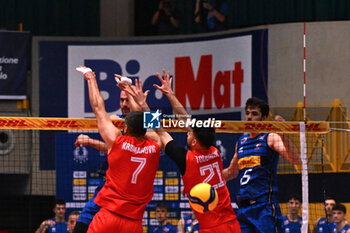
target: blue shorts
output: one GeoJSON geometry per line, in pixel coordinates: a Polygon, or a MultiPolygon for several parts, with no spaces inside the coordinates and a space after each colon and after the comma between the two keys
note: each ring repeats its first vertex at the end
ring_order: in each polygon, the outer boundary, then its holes
{"type": "Polygon", "coordinates": [[[96,189],[92,198],[87,202],[78,218],[77,222],[81,222],[85,224],[90,225],[91,222],[96,213],[101,209],[101,207],[97,205],[94,201],[99,191],[101,190],[105,182],[103,182],[103,184],[99,185],[96,189]]]}
{"type": "Polygon", "coordinates": [[[280,208],[277,202],[267,202],[265,203],[256,203],[251,205],[241,206],[238,210],[237,216],[241,229],[242,233],[283,233],[282,226],[282,216],[280,208]]]}

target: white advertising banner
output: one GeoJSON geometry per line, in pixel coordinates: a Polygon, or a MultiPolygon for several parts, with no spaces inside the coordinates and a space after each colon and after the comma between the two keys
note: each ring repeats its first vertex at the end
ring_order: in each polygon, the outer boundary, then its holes
{"type": "Polygon", "coordinates": [[[138,78],[142,80],[144,89],[152,90],[147,99],[151,106],[164,105],[166,97],[152,86],[157,81],[156,72],[161,73],[164,68],[174,77],[173,88],[177,97],[191,114],[208,114],[228,111],[244,106],[246,100],[252,96],[252,35],[244,35],[235,37],[201,41],[177,42],[172,43],[144,44],[102,45],[68,45],[68,117],[74,118],[87,117],[94,117],[88,98],[87,85],[82,75],[74,70],[77,66],[84,65],[90,67],[95,71],[98,84],[106,105],[106,109],[109,114],[120,114],[119,101],[120,90],[116,85],[114,78],[115,73],[128,77],[134,80],[138,78]]]}

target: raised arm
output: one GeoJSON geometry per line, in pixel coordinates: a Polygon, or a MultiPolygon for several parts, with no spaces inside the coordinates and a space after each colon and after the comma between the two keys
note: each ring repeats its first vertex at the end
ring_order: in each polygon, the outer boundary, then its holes
{"type": "Polygon", "coordinates": [[[114,126],[110,118],[105,109],[104,101],[100,93],[97,83],[95,75],[96,74],[86,67],[79,67],[76,71],[83,73],[85,80],[87,80],[89,95],[90,103],[96,117],[98,126],[99,132],[104,142],[106,143],[107,151],[111,149],[116,138],[121,135],[121,131],[114,126]],[[83,69],[86,70],[79,71],[83,69]]]}
{"type": "MultiPolygon", "coordinates": [[[[298,164],[300,161],[300,155],[297,148],[294,144],[289,138],[289,137],[284,134],[280,134],[272,133],[268,135],[268,143],[269,147],[287,159],[287,160],[293,164],[298,164]]],[[[276,121],[284,121],[284,119],[280,116],[278,115],[274,117],[276,121]]]]}
{"type": "Polygon", "coordinates": [[[189,114],[188,113],[180,102],[177,98],[172,90],[172,78],[170,78],[170,73],[163,70],[163,77],[158,73],[156,73],[158,78],[160,81],[162,85],[160,87],[156,84],[152,85],[166,95],[171,104],[173,110],[178,119],[182,120],[190,118],[189,114]]]}
{"type": "Polygon", "coordinates": [[[238,175],[238,160],[237,147],[237,143],[236,146],[235,153],[232,159],[228,168],[223,169],[223,173],[222,171],[223,176],[226,181],[233,179],[238,175]]]}

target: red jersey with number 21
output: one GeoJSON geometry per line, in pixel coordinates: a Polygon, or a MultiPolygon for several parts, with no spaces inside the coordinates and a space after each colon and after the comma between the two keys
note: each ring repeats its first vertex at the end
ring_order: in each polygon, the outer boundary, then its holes
{"type": "Polygon", "coordinates": [[[153,196],[153,183],[159,163],[160,149],[158,144],[151,139],[146,139],[142,141],[139,141],[134,137],[123,135],[117,137],[109,154],[107,155],[109,167],[106,174],[106,182],[105,184],[95,199],[95,203],[108,210],[132,219],[141,220],[143,216],[146,206],[151,200],[153,196]]]}
{"type": "Polygon", "coordinates": [[[201,229],[210,228],[221,225],[220,224],[235,220],[236,216],[231,205],[231,199],[224,179],[222,176],[223,165],[221,159],[220,152],[213,146],[206,150],[200,150],[188,151],[186,157],[186,170],[183,179],[185,192],[189,196],[190,189],[199,183],[207,183],[213,186],[217,190],[219,201],[217,207],[212,211],[201,213],[194,211],[196,217],[199,223],[201,229]]]}

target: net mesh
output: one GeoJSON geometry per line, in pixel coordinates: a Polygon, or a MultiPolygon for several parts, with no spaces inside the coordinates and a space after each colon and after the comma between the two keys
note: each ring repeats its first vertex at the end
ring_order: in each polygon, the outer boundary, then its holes
{"type": "MultiPolygon", "coordinates": [[[[91,198],[96,187],[103,182],[103,168],[99,166],[106,158],[105,154],[93,148],[86,146],[75,147],[74,143],[79,134],[85,134],[93,138],[101,140],[94,119],[35,118],[25,118],[17,117],[13,118],[1,117],[0,122],[0,166],[1,204],[0,229],[12,232],[34,232],[44,219],[52,218],[54,214],[52,210],[55,199],[64,199],[67,203],[67,214],[75,210],[81,210],[89,198],[91,198]]],[[[319,218],[325,215],[322,202],[325,194],[332,195],[331,190],[333,186],[328,186],[332,181],[331,176],[327,175],[330,169],[334,168],[334,160],[339,161],[333,151],[340,149],[348,152],[348,148],[336,147],[336,142],[339,132],[329,131],[329,124],[325,122],[309,122],[306,126],[306,140],[309,177],[309,229],[313,230],[313,223],[319,218]]],[[[154,206],[161,201],[165,201],[169,208],[169,219],[174,225],[184,215],[191,212],[187,198],[180,195],[183,185],[178,167],[163,153],[154,185],[154,196],[152,201],[147,207],[143,221],[144,231],[147,232],[148,228],[156,225],[154,206]]],[[[228,167],[232,158],[238,138],[248,131],[285,133],[300,153],[300,135],[298,122],[244,122],[224,121],[217,134],[215,144],[221,153],[224,167],[228,167]]],[[[301,165],[294,165],[287,161],[284,157],[280,156],[278,167],[278,197],[283,215],[287,214],[287,203],[289,194],[294,193],[301,195],[302,186],[301,171],[301,165]]],[[[234,208],[239,181],[235,179],[227,182],[234,208]]],[[[173,132],[172,136],[182,145],[186,145],[186,134],[182,132],[173,132]]],[[[342,164],[335,164],[340,169],[348,169],[347,156],[342,164]]],[[[122,128],[123,121],[114,121],[117,127],[122,128]]],[[[348,141],[348,132],[343,132],[341,137],[348,141]]],[[[347,124],[340,126],[346,128],[347,124]]],[[[175,128],[169,131],[177,131],[175,128]]]]}

